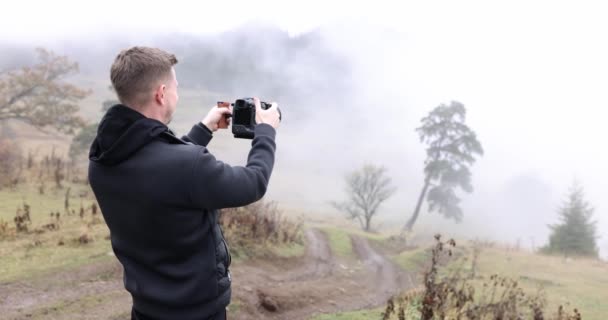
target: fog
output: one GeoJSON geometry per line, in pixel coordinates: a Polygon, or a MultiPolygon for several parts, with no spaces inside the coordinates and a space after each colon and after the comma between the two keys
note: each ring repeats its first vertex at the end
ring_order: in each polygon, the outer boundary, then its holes
{"type": "MultiPolygon", "coordinates": [[[[608,47],[605,41],[608,28],[599,3],[511,2],[499,5],[480,2],[431,2],[421,5],[375,2],[353,8],[335,4],[327,7],[315,2],[290,6],[274,2],[217,4],[221,7],[185,7],[176,2],[171,10],[155,10],[155,3],[141,3],[141,14],[134,14],[137,6],[99,3],[104,9],[94,14],[94,9],[44,4],[46,14],[34,15],[27,19],[0,21],[3,52],[1,66],[17,65],[33,58],[33,47],[44,46],[79,61],[82,73],[75,79],[100,79],[96,91],[107,89],[109,66],[118,50],[133,45],[155,45],[176,53],[180,62],[176,67],[178,79],[187,92],[181,103],[209,106],[217,99],[254,95],[278,101],[286,116],[277,137],[277,160],[268,195],[286,206],[329,215],[339,215],[327,202],[343,198],[343,175],[367,163],[385,165],[399,191],[383,205],[377,221],[379,229],[403,224],[411,214],[423,183],[424,148],[415,131],[422,117],[438,104],[458,100],[467,107],[467,123],[477,134],[486,154],[472,166],[474,193],[462,195],[465,221],[457,225],[423,209],[417,229],[484,238],[538,247],[548,242],[548,224],[558,223],[557,210],[574,180],[579,181],[585,188],[587,200],[594,206],[602,256],[608,256],[608,200],[603,196],[608,187],[608,154],[603,137],[607,136],[605,94],[608,83],[608,47]],[[208,56],[194,54],[202,48],[214,48],[208,56]],[[16,53],[31,52],[31,56],[16,53]]],[[[228,163],[244,164],[249,141],[232,140],[226,131],[210,145],[211,150],[228,163]]],[[[203,109],[180,107],[173,127],[182,134],[204,115],[203,109]]],[[[106,90],[93,99],[108,99],[112,94],[106,90]]],[[[14,4],[14,10],[25,10],[27,4],[14,4]]]]}

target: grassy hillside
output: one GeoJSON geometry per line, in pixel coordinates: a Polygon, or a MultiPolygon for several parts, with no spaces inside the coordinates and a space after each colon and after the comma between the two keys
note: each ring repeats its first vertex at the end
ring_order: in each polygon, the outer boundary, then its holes
{"type": "Polygon", "coordinates": [[[37,190],[37,186],[27,184],[21,185],[14,190],[0,190],[0,223],[5,222],[8,229],[0,235],[0,282],[37,275],[55,270],[67,268],[98,260],[111,258],[111,247],[108,238],[109,232],[98,209],[96,215],[92,214],[91,206],[94,202],[90,191],[87,186],[80,184],[73,184],[65,185],[63,189],[50,188],[48,183],[44,194],[40,194],[37,190]],[[30,207],[30,221],[27,233],[15,233],[13,220],[19,207],[23,211],[24,203],[30,207]],[[66,214],[65,209],[65,196],[68,186],[70,190],[69,204],[74,213],[66,214]],[[51,230],[44,225],[54,224],[58,229],[51,230]],[[80,209],[81,203],[85,214],[80,218],[80,209]],[[60,219],[49,214],[60,212],[60,219]]]}
{"type": "MultiPolygon", "coordinates": [[[[560,305],[570,311],[577,307],[583,319],[598,320],[604,320],[608,314],[608,306],[605,302],[608,298],[608,263],[590,259],[567,259],[562,257],[548,256],[522,251],[489,246],[481,249],[476,265],[476,277],[471,282],[478,294],[482,292],[484,284],[490,276],[497,275],[515,280],[518,284],[527,294],[534,295],[540,290],[546,297],[546,316],[554,316],[560,305]]],[[[393,256],[393,261],[406,270],[417,270],[421,274],[429,261],[431,255],[429,249],[419,248],[414,250],[407,250],[393,256]]],[[[316,320],[365,319],[375,319],[379,318],[383,308],[342,313],[320,315],[312,319],[316,320]]],[[[459,245],[458,250],[463,255],[451,262],[449,268],[459,267],[463,273],[469,273],[471,266],[473,247],[469,245],[459,245]]]]}
{"type": "MultiPolygon", "coordinates": [[[[8,281],[46,274],[55,270],[74,268],[82,264],[108,259],[114,259],[109,238],[109,232],[98,207],[93,215],[92,207],[97,205],[90,187],[82,183],[71,183],[64,181],[62,188],[56,187],[53,182],[44,180],[44,193],[40,194],[40,182],[23,182],[13,189],[9,188],[0,189],[0,282],[8,281]],[[17,232],[14,220],[17,214],[24,215],[24,206],[28,207],[30,222],[26,223],[27,231],[17,232]],[[69,209],[64,208],[67,195],[69,209]],[[59,219],[55,214],[59,212],[59,219]]],[[[289,242],[281,241],[273,242],[260,240],[260,254],[273,254],[279,257],[296,257],[305,254],[305,246],[301,241],[289,242]]],[[[255,255],[255,251],[244,255],[239,255],[240,251],[253,248],[240,248],[235,244],[232,248],[236,260],[255,255]]],[[[280,231],[290,231],[282,228],[294,227],[283,219],[280,231]]],[[[224,231],[230,234],[230,229],[224,231]]]]}
{"type": "MultiPolygon", "coordinates": [[[[579,309],[584,319],[597,320],[607,319],[608,313],[608,268],[608,263],[587,259],[578,259],[574,260],[535,254],[519,251],[508,251],[495,248],[486,248],[481,251],[478,262],[479,273],[485,276],[497,274],[517,280],[522,288],[533,291],[542,286],[547,296],[549,310],[557,310],[558,306],[569,303],[570,309],[575,307],[579,309]]],[[[477,286],[482,284],[477,280],[477,286]]]]}

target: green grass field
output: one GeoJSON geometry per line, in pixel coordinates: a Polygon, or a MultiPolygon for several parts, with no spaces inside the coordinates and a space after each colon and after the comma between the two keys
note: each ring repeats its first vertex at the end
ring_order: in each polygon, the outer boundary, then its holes
{"type": "Polygon", "coordinates": [[[331,250],[333,254],[339,257],[344,258],[353,258],[354,254],[349,234],[346,230],[341,229],[333,227],[323,227],[321,230],[327,235],[331,250]]]}
{"type": "Polygon", "coordinates": [[[328,314],[324,314],[313,317],[309,320],[364,320],[377,319],[381,319],[384,308],[375,308],[377,309],[365,310],[353,311],[340,313],[328,314]]]}
{"type": "Polygon", "coordinates": [[[272,252],[278,256],[281,257],[288,258],[301,256],[305,254],[306,248],[303,244],[295,243],[291,244],[282,244],[272,248],[272,252]]]}
{"type": "Polygon", "coordinates": [[[332,252],[337,256],[341,258],[355,258],[350,235],[354,235],[368,238],[371,242],[378,243],[381,247],[383,240],[384,242],[389,236],[385,234],[372,233],[366,232],[356,228],[350,227],[330,225],[326,224],[316,226],[327,235],[332,252]]]}
{"type": "Polygon", "coordinates": [[[428,262],[431,256],[430,251],[425,248],[416,248],[418,249],[404,251],[392,257],[392,260],[404,270],[418,272],[423,268],[424,264],[428,262]]]}
{"type": "Polygon", "coordinates": [[[63,189],[57,189],[51,181],[45,181],[45,187],[44,194],[39,194],[38,185],[26,183],[18,185],[16,189],[12,190],[7,188],[0,190],[0,219],[11,222],[15,215],[16,209],[26,203],[31,206],[31,217],[34,223],[48,222],[50,212],[59,212],[64,213],[65,205],[65,195],[68,187],[70,191],[69,203],[72,209],[78,210],[82,201],[84,207],[90,206],[94,201],[93,195],[89,186],[83,184],[65,183],[63,189]]]}
{"type": "Polygon", "coordinates": [[[25,184],[20,186],[15,190],[0,190],[0,221],[6,222],[11,231],[0,238],[0,281],[8,281],[73,267],[102,259],[112,259],[110,243],[108,239],[109,231],[103,221],[99,210],[94,218],[89,209],[93,202],[91,194],[87,186],[80,184],[70,184],[66,186],[71,188],[69,201],[71,209],[75,210],[76,214],[66,214],[64,205],[66,188],[62,189],[48,188],[42,196],[35,190],[35,186],[25,184]],[[31,223],[28,227],[29,233],[15,233],[13,220],[17,208],[22,207],[25,202],[30,206],[31,223]],[[59,224],[59,230],[39,232],[33,231],[52,222],[59,224]],[[84,217],[80,218],[79,214],[81,202],[84,208],[88,208],[84,217]],[[60,220],[50,216],[49,212],[61,212],[60,220]],[[89,243],[80,243],[79,238],[86,233],[89,243]]]}

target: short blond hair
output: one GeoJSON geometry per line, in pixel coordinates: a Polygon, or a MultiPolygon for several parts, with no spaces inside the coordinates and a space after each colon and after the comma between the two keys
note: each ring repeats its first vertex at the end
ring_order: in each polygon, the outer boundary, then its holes
{"type": "Polygon", "coordinates": [[[137,46],[120,52],[112,65],[110,74],[112,85],[119,99],[123,104],[146,103],[146,93],[150,92],[158,82],[168,78],[171,74],[172,67],[178,62],[174,55],[157,48],[143,47],[137,46]]]}

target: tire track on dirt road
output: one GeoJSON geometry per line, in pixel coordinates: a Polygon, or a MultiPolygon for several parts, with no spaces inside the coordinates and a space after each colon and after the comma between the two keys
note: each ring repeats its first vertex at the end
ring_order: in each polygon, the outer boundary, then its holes
{"type": "Polygon", "coordinates": [[[370,279],[375,284],[376,294],[369,304],[376,305],[384,303],[392,296],[403,291],[414,288],[414,284],[411,275],[407,272],[401,269],[385,256],[380,254],[370,246],[368,239],[360,236],[351,235],[351,241],[353,245],[353,249],[361,261],[369,271],[371,275],[370,279]]]}
{"type": "Polygon", "coordinates": [[[410,275],[402,271],[387,258],[375,251],[369,244],[366,238],[351,235],[353,250],[360,262],[355,265],[351,259],[338,259],[332,255],[327,236],[321,230],[309,229],[305,231],[307,236],[307,253],[302,261],[303,265],[294,268],[282,270],[282,274],[266,278],[252,277],[247,279],[247,283],[242,286],[237,278],[233,292],[239,301],[244,302],[240,305],[241,310],[232,318],[237,320],[264,319],[281,319],[300,320],[308,319],[316,314],[338,312],[371,308],[385,304],[388,298],[411,287],[405,284],[410,275]]]}
{"type": "Polygon", "coordinates": [[[304,233],[306,238],[306,251],[304,263],[299,267],[295,269],[289,270],[289,272],[281,276],[272,277],[272,280],[277,281],[304,281],[312,279],[318,279],[332,275],[332,271],[336,264],[335,258],[332,254],[326,234],[317,229],[306,229],[304,233]]]}
{"type": "Polygon", "coordinates": [[[233,266],[233,296],[243,303],[242,310],[230,318],[238,320],[243,319],[307,319],[309,315],[318,311],[318,303],[337,303],[327,299],[321,298],[330,289],[337,290],[336,294],[344,292],[344,288],[332,284],[336,281],[332,280],[337,262],[331,250],[327,236],[323,231],[315,228],[304,229],[306,252],[302,257],[289,259],[279,258],[272,260],[260,260],[253,264],[237,265],[233,266]],[[328,285],[332,288],[323,288],[328,285]],[[325,301],[316,301],[320,298],[325,301]]]}

